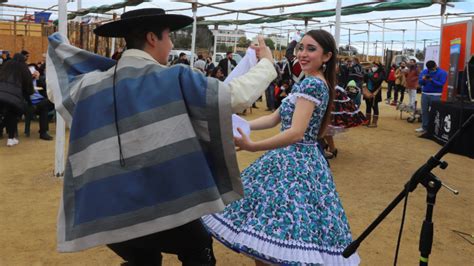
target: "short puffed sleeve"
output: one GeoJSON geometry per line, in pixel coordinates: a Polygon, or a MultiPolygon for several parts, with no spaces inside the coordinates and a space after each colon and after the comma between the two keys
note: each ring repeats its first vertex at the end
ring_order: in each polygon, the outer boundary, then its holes
{"type": "Polygon", "coordinates": [[[297,98],[301,97],[313,102],[317,105],[319,105],[327,100],[328,96],[328,90],[326,84],[321,79],[312,77],[306,77],[300,84],[295,84],[291,94],[289,95],[290,99],[289,100],[293,103],[295,103],[297,98]]]}

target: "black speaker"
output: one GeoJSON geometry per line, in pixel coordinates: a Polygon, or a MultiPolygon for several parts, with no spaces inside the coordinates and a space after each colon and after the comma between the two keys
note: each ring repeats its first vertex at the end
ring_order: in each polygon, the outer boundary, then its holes
{"type": "Polygon", "coordinates": [[[466,83],[469,97],[472,102],[474,102],[474,55],[472,55],[466,67],[466,83]]]}

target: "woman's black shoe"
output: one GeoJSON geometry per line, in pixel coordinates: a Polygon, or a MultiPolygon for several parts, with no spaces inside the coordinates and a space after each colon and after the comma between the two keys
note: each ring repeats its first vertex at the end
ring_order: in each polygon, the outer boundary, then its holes
{"type": "Polygon", "coordinates": [[[331,152],[332,151],[326,151],[325,154],[325,158],[328,159],[332,159],[337,157],[338,151],[336,148],[335,150],[331,152]]]}

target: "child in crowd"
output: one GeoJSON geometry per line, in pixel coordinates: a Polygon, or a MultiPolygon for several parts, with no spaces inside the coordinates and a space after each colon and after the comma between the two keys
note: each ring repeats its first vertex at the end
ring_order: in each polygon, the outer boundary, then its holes
{"type": "Polygon", "coordinates": [[[345,89],[346,92],[348,97],[350,98],[357,107],[360,107],[361,101],[361,89],[359,88],[354,80],[351,80],[347,85],[345,89]]]}

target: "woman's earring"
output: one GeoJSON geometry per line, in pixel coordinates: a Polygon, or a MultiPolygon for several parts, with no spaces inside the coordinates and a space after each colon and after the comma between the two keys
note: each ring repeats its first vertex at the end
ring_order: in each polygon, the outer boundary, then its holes
{"type": "Polygon", "coordinates": [[[323,62],[322,68],[323,74],[325,72],[327,67],[325,62],[324,64],[323,62]]]}

